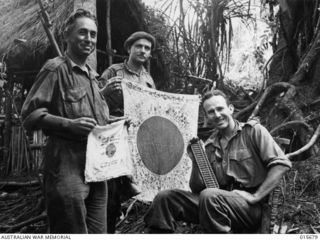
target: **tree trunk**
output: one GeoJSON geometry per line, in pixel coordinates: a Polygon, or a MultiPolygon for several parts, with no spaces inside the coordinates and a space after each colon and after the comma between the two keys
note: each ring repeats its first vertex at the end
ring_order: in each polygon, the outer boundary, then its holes
{"type": "Polygon", "coordinates": [[[280,22],[279,35],[279,39],[278,43],[276,47],[276,51],[272,61],[270,65],[270,70],[268,82],[267,84],[270,85],[277,82],[288,82],[290,77],[294,72],[296,68],[297,62],[295,51],[295,47],[297,44],[292,41],[295,33],[297,23],[296,20],[295,11],[291,10],[296,8],[296,1],[291,1],[290,5],[283,4],[283,2],[289,2],[287,1],[280,1],[280,16],[279,18],[280,22]]]}
{"type": "MultiPolygon", "coordinates": [[[[280,1],[280,8],[279,19],[280,23],[278,35],[278,40],[275,53],[270,64],[269,75],[267,82],[268,87],[260,98],[253,114],[254,117],[260,109],[265,108],[264,115],[270,115],[271,104],[276,113],[266,117],[270,118],[269,128],[272,129],[283,122],[296,121],[307,123],[314,128],[294,128],[288,125],[288,130],[295,130],[291,141],[297,140],[300,146],[307,144],[310,139],[318,123],[308,123],[307,117],[311,115],[311,110],[308,103],[313,103],[316,98],[320,95],[317,90],[319,85],[320,71],[318,71],[314,64],[318,64],[319,52],[320,34],[318,26],[316,27],[309,24],[311,18],[316,18],[312,11],[317,4],[317,0],[306,2],[302,0],[294,1],[280,1]],[[285,90],[281,89],[270,92],[270,88],[280,84],[280,82],[287,85],[285,90]],[[269,103],[262,106],[267,99],[269,103]]],[[[311,154],[318,152],[318,147],[314,146],[311,150],[311,154]]],[[[319,16],[316,20],[315,23],[319,22],[319,16]]]]}

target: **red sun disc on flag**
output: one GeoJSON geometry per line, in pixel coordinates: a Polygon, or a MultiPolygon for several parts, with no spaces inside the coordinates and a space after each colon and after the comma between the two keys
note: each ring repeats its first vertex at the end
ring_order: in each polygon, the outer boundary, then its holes
{"type": "Polygon", "coordinates": [[[140,126],[138,130],[137,137],[137,145],[140,156],[142,161],[147,168],[154,173],[160,175],[164,175],[170,172],[180,161],[182,157],[184,150],[184,142],[183,137],[177,126],[173,122],[168,119],[158,116],[154,116],[145,120],[140,126]]]}

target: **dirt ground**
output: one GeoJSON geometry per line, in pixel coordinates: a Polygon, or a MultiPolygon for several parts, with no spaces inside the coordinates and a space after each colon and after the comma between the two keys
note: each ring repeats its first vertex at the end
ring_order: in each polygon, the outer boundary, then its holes
{"type": "MultiPolygon", "coordinates": [[[[286,176],[282,191],[284,195],[284,201],[279,207],[276,218],[275,233],[310,234],[318,234],[320,230],[320,155],[300,162],[294,163],[292,170],[286,176]]],[[[11,184],[7,185],[2,179],[0,186],[0,233],[47,233],[47,225],[42,190],[38,184],[16,186],[11,184]]],[[[150,204],[131,199],[122,205],[123,214],[117,225],[117,233],[125,233],[138,234],[145,233],[146,230],[144,226],[143,217],[150,204]]],[[[176,233],[202,233],[201,227],[197,225],[180,222],[176,233]]]]}

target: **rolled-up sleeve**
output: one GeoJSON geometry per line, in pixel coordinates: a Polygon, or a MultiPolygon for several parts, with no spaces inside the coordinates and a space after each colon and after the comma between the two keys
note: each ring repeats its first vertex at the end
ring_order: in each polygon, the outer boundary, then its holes
{"type": "Polygon", "coordinates": [[[257,148],[259,151],[260,156],[263,162],[265,162],[267,167],[270,168],[271,166],[278,165],[282,165],[286,166],[290,168],[292,167],[292,163],[291,162],[286,156],[282,150],[273,138],[266,128],[259,124],[256,124],[252,130],[253,130],[253,140],[254,138],[256,145],[257,143],[257,148]]]}
{"type": "Polygon", "coordinates": [[[50,71],[43,68],[37,76],[36,80],[29,93],[23,105],[21,112],[24,127],[29,130],[40,129],[37,127],[40,119],[44,117],[50,110],[52,103],[53,96],[55,87],[57,80],[55,71],[50,71]]]}

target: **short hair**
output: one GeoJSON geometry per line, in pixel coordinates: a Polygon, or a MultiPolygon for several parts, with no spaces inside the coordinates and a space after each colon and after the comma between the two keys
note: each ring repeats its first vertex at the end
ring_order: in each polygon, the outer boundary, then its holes
{"type": "Polygon", "coordinates": [[[202,98],[202,107],[204,103],[204,102],[214,96],[222,96],[225,100],[228,106],[229,105],[231,104],[229,99],[227,95],[222,91],[217,89],[215,89],[210,91],[209,91],[204,94],[202,98]]]}
{"type": "Polygon", "coordinates": [[[73,28],[75,23],[76,19],[84,17],[86,17],[93,20],[95,23],[97,27],[98,25],[97,20],[95,15],[91,12],[87,10],[80,8],[79,8],[70,15],[64,23],[63,26],[62,30],[63,34],[64,37],[68,35],[73,28]]]}
{"type": "Polygon", "coordinates": [[[124,46],[125,50],[126,50],[132,46],[134,42],[140,39],[146,39],[151,42],[151,49],[153,50],[155,49],[155,45],[156,41],[154,37],[150,34],[146,32],[142,31],[137,31],[139,32],[135,32],[128,37],[124,43],[124,46]]]}

